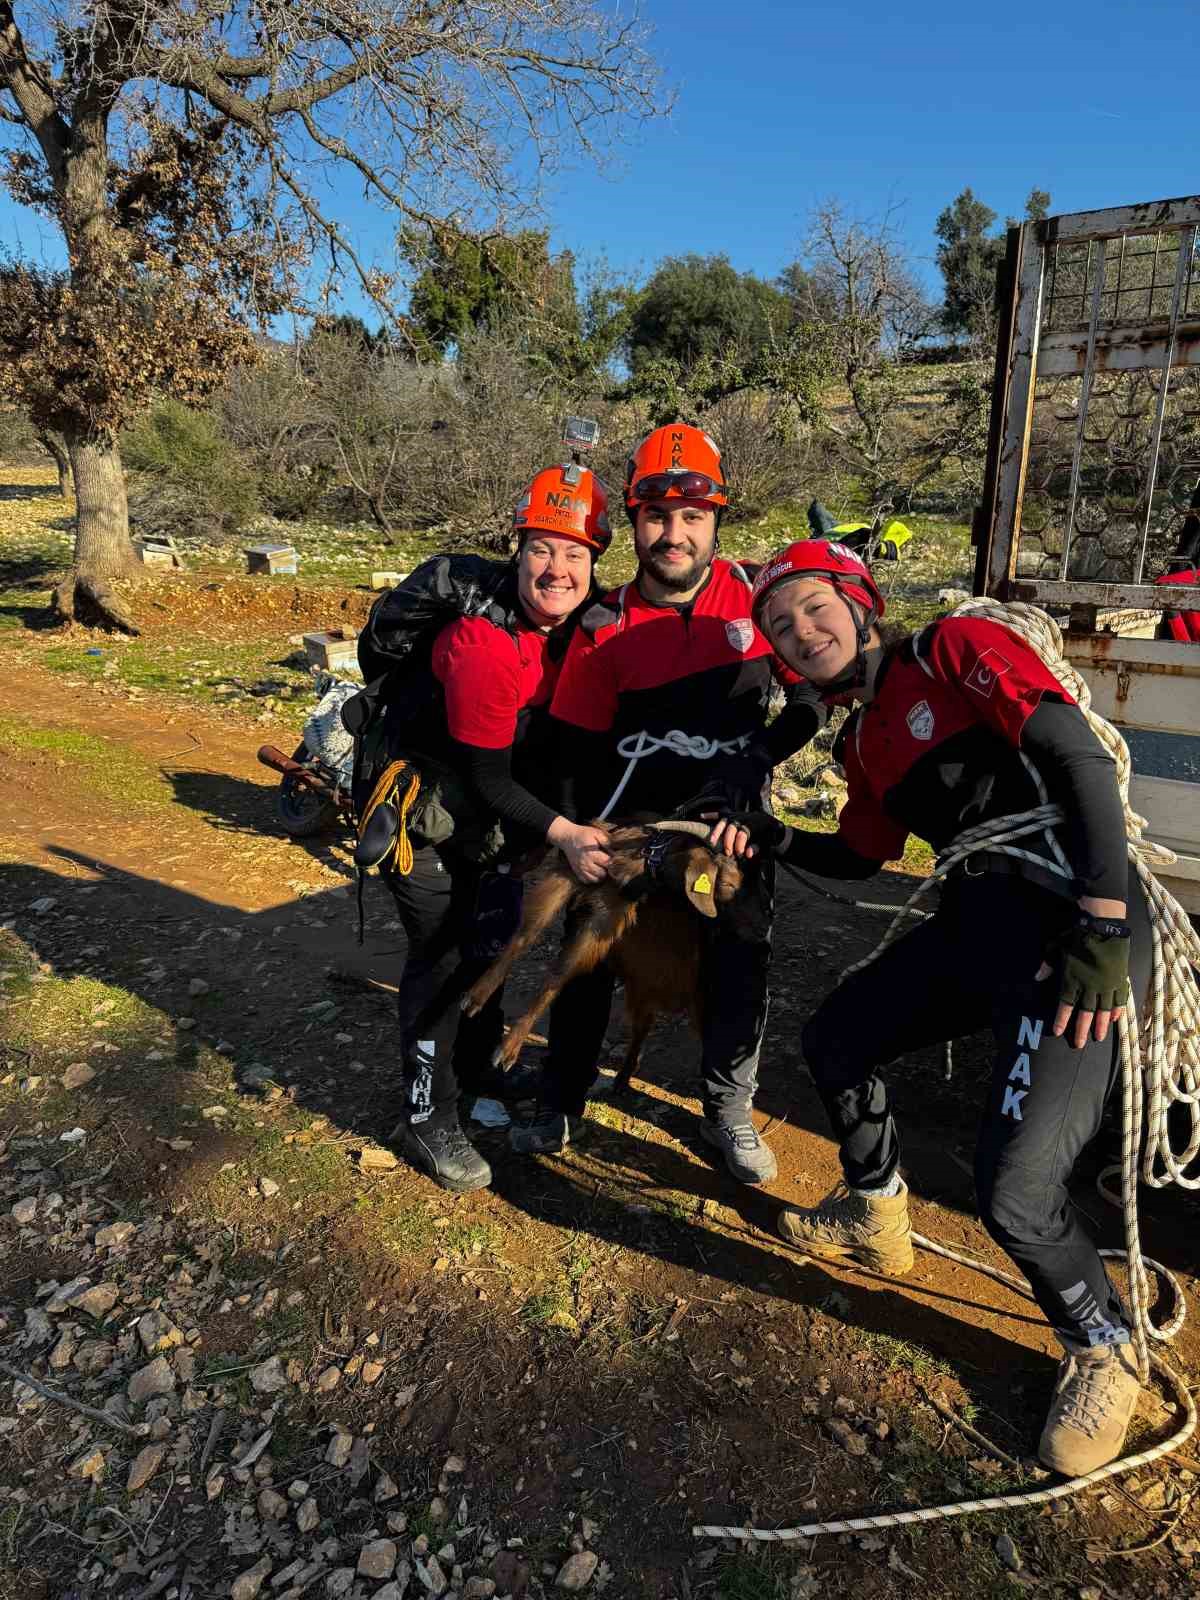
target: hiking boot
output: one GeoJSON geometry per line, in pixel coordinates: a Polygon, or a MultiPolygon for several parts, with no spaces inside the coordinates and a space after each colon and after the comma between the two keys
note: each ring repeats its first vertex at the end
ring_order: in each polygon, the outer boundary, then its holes
{"type": "Polygon", "coordinates": [[[776,1178],[778,1169],[775,1156],[749,1121],[724,1127],[705,1119],[700,1126],[701,1138],[720,1152],[731,1175],[740,1182],[750,1185],[769,1183],[776,1178]]]}
{"type": "Polygon", "coordinates": [[[1044,1466],[1067,1477],[1079,1477],[1111,1462],[1120,1455],[1141,1390],[1132,1343],[1123,1343],[1067,1353],[1060,1365],[1055,1392],[1037,1452],[1044,1466]]]}
{"type": "Polygon", "coordinates": [[[776,1225],[781,1238],[809,1256],[825,1259],[850,1258],[876,1271],[892,1275],[908,1274],[914,1262],[907,1205],[908,1191],[904,1185],[896,1196],[858,1194],[841,1184],[815,1208],[784,1207],[776,1225]]]}
{"type": "Polygon", "coordinates": [[[401,1121],[390,1137],[411,1164],[428,1175],[442,1188],[455,1193],[466,1192],[488,1187],[492,1180],[492,1171],[486,1159],[468,1140],[457,1123],[441,1125],[401,1121]]]}
{"type": "Polygon", "coordinates": [[[583,1120],[581,1117],[572,1117],[564,1113],[545,1113],[531,1121],[512,1124],[509,1129],[509,1145],[514,1152],[523,1155],[560,1153],[578,1132],[583,1120]]]}

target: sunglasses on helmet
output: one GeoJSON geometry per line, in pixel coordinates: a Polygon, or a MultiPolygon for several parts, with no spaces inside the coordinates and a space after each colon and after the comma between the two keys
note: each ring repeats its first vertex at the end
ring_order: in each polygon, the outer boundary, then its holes
{"type": "Polygon", "coordinates": [[[726,494],[726,485],[700,472],[683,470],[650,474],[641,478],[629,488],[629,497],[636,501],[654,500],[671,496],[688,499],[708,499],[726,494]]]}

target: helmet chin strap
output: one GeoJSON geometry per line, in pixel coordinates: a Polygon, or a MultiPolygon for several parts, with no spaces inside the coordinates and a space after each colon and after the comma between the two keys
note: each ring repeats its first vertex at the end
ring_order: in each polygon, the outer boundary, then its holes
{"type": "Polygon", "coordinates": [[[840,696],[867,689],[873,682],[882,654],[882,646],[870,646],[870,634],[876,620],[876,611],[873,606],[864,610],[848,598],[840,584],[835,582],[831,585],[849,610],[855,625],[856,647],[854,660],[822,691],[825,696],[840,696]]]}

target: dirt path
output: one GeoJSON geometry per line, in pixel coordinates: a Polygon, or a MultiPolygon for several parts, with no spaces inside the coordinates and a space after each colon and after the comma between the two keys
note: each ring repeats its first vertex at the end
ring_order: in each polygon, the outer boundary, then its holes
{"type": "MultiPolygon", "coordinates": [[[[401,1484],[429,1485],[448,1448],[470,1461],[473,1504],[557,1564],[573,1519],[588,1516],[617,1596],[807,1595],[1010,1594],[1022,1586],[1098,1596],[1194,1593],[1197,1526],[1187,1509],[1168,1537],[1136,1562],[1104,1559],[1103,1550],[1153,1540],[1180,1478],[1142,1474],[1143,1512],[1112,1491],[1054,1513],[938,1529],[890,1541],[837,1543],[768,1564],[732,1551],[697,1560],[693,1521],[788,1523],[806,1515],[936,1501],[1011,1479],[928,1409],[929,1389],[977,1409],[977,1425],[1017,1458],[1029,1459],[1053,1375],[1052,1341],[1030,1304],[978,1275],[926,1255],[903,1284],[801,1262],[771,1240],[771,1211],[780,1198],[813,1203],[837,1176],[819,1105],[794,1061],[797,1028],[846,963],[867,951],[883,924],[781,884],[773,1005],[759,1104],[782,1173],[770,1196],[733,1192],[705,1159],[695,1133],[694,1046],[680,1027],[658,1031],[638,1093],[625,1106],[594,1102],[585,1141],[561,1158],[531,1163],[510,1158],[501,1135],[480,1136],[497,1174],[492,1191],[453,1201],[407,1170],[364,1177],[350,1157],[365,1142],[382,1140],[394,1119],[391,1003],[384,994],[330,985],[330,968],[394,982],[403,942],[384,894],[370,886],[367,946],[358,950],[346,850],[334,839],[307,848],[280,837],[272,822],[273,778],[252,757],[260,737],[249,720],[96,698],[32,667],[0,680],[0,920],[70,1004],[103,991],[129,999],[128,1036],[117,1031],[98,1088],[68,1102],[95,1154],[116,1151],[109,1188],[126,1208],[152,1204],[233,1233],[233,1254],[275,1259],[290,1233],[320,1241],[290,1284],[324,1314],[295,1338],[297,1434],[336,1413],[314,1378],[338,1350],[331,1317],[347,1318],[350,1344],[388,1308],[406,1381],[355,1392],[352,1415],[401,1484]],[[263,1204],[253,1185],[268,1164],[299,1195],[289,1214],[263,1204]],[[1014,1577],[992,1549],[1002,1525],[1021,1543],[1028,1570],[1014,1577]],[[205,1122],[201,1095],[225,1096],[226,1113],[205,1122]],[[175,1070],[147,1072],[153,1055],[175,1070]]],[[[939,1053],[906,1063],[896,1085],[919,1230],[1000,1261],[973,1215],[970,1161],[983,1043],[966,1042],[949,1085],[939,1053]]],[[[1156,1195],[1147,1201],[1147,1250],[1185,1273],[1192,1300],[1196,1208],[1156,1195]]],[[[0,1037],[53,1072],[79,1048],[74,1035],[22,1034],[22,1001],[9,1001],[0,1037]]],[[[0,1135],[37,1139],[67,1103],[50,1101],[31,1125],[19,1061],[0,1093],[0,1135]]],[[[17,1313],[40,1280],[71,1270],[13,1241],[0,1295],[17,1313]]],[[[1116,1217],[1084,1186],[1080,1198],[1108,1242],[1119,1243],[1116,1217]]],[[[207,1580],[224,1583],[242,1568],[226,1548],[207,1580]]],[[[365,1527],[350,1488],[341,1500],[341,1527],[365,1527]]],[[[1179,1348],[1191,1371],[1200,1365],[1193,1326],[1179,1348]]],[[[247,1348],[261,1348],[261,1328],[246,1327],[247,1348]]],[[[238,1354],[225,1322],[220,1349],[238,1354]]]]}

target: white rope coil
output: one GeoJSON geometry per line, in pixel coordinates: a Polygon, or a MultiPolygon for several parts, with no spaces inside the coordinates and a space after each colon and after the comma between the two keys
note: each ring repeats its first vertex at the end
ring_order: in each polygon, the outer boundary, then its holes
{"type": "MultiPolygon", "coordinates": [[[[1092,709],[1090,687],[1063,654],[1061,631],[1050,616],[1036,607],[977,598],[960,606],[952,615],[977,617],[1003,626],[1032,648],[1078,706],[1096,737],[1114,760],[1132,862],[1145,895],[1152,934],[1152,972],[1149,1000],[1140,1019],[1132,995],[1117,1021],[1123,1097],[1123,1138],[1119,1200],[1103,1184],[1114,1168],[1101,1175],[1100,1192],[1123,1209],[1125,1251],[1103,1250],[1101,1256],[1127,1260],[1133,1341],[1141,1383],[1156,1369],[1174,1392],[1184,1413],[1183,1425],[1165,1441],[1081,1476],[1044,1489],[874,1516],[833,1519],[783,1530],[706,1526],[693,1527],[694,1536],[769,1543],[792,1542],[825,1534],[868,1532],[985,1512],[1027,1507],[1065,1498],[1113,1477],[1143,1467],[1181,1448],[1197,1429],[1197,1413],[1187,1382],[1166,1362],[1150,1352],[1150,1342],[1168,1343],[1184,1324],[1185,1306],[1178,1280],[1166,1268],[1142,1255],[1137,1206],[1138,1178],[1150,1186],[1200,1189],[1200,1172],[1189,1177],[1186,1170],[1200,1151],[1200,939],[1183,908],[1154,875],[1153,867],[1173,864],[1174,853],[1144,837],[1147,822],[1129,807],[1130,755],[1120,732],[1092,709]],[[1157,1271],[1173,1292],[1175,1308],[1159,1327],[1150,1318],[1151,1287],[1148,1268],[1157,1271]],[[1189,1107],[1190,1129],[1183,1150],[1174,1149],[1167,1115],[1174,1104],[1189,1107]]],[[[983,850],[1033,860],[1042,869],[1063,871],[1065,866],[1021,848],[1015,841],[1039,833],[1046,835],[1056,856],[1060,853],[1051,828],[1064,819],[1060,808],[1044,803],[1024,813],[997,819],[960,834],[895,916],[875,951],[847,970],[846,976],[869,965],[897,938],[917,899],[964,859],[983,850]]],[[[914,1233],[913,1244],[1000,1281],[1033,1299],[1022,1279],[914,1233]]]]}
{"type": "Polygon", "coordinates": [[[624,773],[597,820],[606,820],[622,795],[639,761],[645,757],[664,749],[674,755],[708,761],[719,754],[737,754],[748,744],[748,735],[726,741],[706,738],[702,735],[690,735],[679,729],[673,729],[661,738],[650,734],[645,730],[622,738],[617,744],[617,753],[628,762],[624,773]]]}

